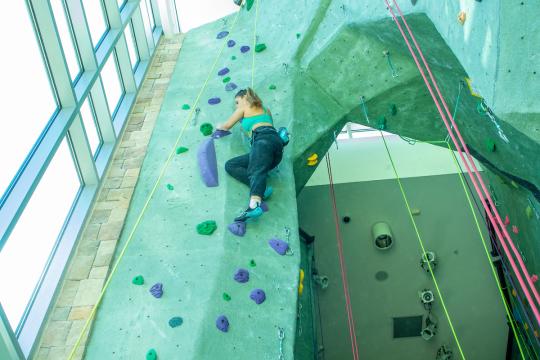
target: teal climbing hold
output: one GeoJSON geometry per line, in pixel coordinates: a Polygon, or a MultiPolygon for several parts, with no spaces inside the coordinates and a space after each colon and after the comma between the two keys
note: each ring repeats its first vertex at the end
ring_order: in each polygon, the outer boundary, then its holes
{"type": "Polygon", "coordinates": [[[187,104],[184,104],[182,107],[183,110],[189,110],[190,108],[191,107],[187,104]]]}
{"type": "Polygon", "coordinates": [[[531,206],[527,206],[525,211],[526,213],[526,215],[529,220],[532,219],[533,215],[533,208],[532,210],[531,206]]]}
{"type": "Polygon", "coordinates": [[[174,186],[171,184],[167,184],[166,186],[168,190],[172,190],[170,191],[174,190],[174,186]]]}
{"type": "Polygon", "coordinates": [[[137,275],[139,276],[135,276],[132,280],[132,283],[135,285],[143,285],[144,283],[144,279],[142,275],[137,275]]]}
{"type": "Polygon", "coordinates": [[[236,60],[236,56],[232,55],[234,56],[231,56],[231,60],[234,60],[232,61],[236,60]]]}
{"type": "Polygon", "coordinates": [[[225,293],[223,293],[223,298],[225,301],[229,301],[231,300],[231,296],[229,294],[225,293]]]}
{"type": "Polygon", "coordinates": [[[277,88],[276,85],[273,84],[269,86],[270,91],[271,90],[275,90],[277,88]]]}
{"type": "Polygon", "coordinates": [[[223,79],[223,83],[227,83],[232,79],[230,77],[226,77],[223,79]]]}
{"type": "Polygon", "coordinates": [[[259,43],[261,44],[257,44],[255,48],[255,52],[259,53],[265,50],[268,47],[263,43],[259,43]]]}
{"type": "Polygon", "coordinates": [[[197,232],[202,235],[210,235],[217,229],[217,225],[215,221],[211,220],[209,220],[201,223],[197,225],[197,232]]]}
{"type": "Polygon", "coordinates": [[[255,267],[256,266],[256,262],[252,259],[249,264],[251,267],[255,267]]]}
{"type": "Polygon", "coordinates": [[[185,147],[178,147],[176,150],[176,154],[179,154],[187,152],[189,149],[185,147]]]}
{"type": "Polygon", "coordinates": [[[146,360],[156,360],[157,358],[157,353],[154,349],[150,349],[146,354],[146,360]]]}
{"type": "Polygon", "coordinates": [[[208,136],[211,135],[213,131],[213,127],[212,124],[208,123],[204,123],[200,126],[200,130],[201,132],[204,136],[208,136]]]}
{"type": "Polygon", "coordinates": [[[183,324],[183,319],[180,317],[174,317],[169,320],[169,325],[172,329],[173,328],[177,327],[183,324]]]}
{"type": "Polygon", "coordinates": [[[495,152],[496,150],[496,145],[494,140],[492,139],[486,139],[485,143],[486,147],[486,149],[490,152],[495,152]]]}
{"type": "Polygon", "coordinates": [[[247,11],[250,11],[253,5],[255,0],[247,0],[247,11]]]}
{"type": "Polygon", "coordinates": [[[378,129],[381,130],[385,130],[386,128],[387,121],[385,116],[382,116],[378,118],[378,129]]]}
{"type": "Polygon", "coordinates": [[[395,116],[397,113],[397,106],[395,104],[391,104],[389,107],[390,114],[393,116],[395,116]]]}
{"type": "Polygon", "coordinates": [[[296,33],[296,37],[298,40],[301,36],[301,34],[300,33],[296,33]]]}

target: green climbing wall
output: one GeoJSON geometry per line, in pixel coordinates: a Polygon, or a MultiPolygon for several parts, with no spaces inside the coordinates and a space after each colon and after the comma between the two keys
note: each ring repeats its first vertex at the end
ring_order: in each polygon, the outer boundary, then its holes
{"type": "MultiPolygon", "coordinates": [[[[257,7],[241,11],[236,27],[232,30],[234,15],[194,30],[187,35],[149,146],[118,249],[123,248],[170,153],[175,151],[175,143],[192,109],[201,108],[200,113],[186,125],[179,145],[191,149],[174,156],[149,203],[104,297],[87,348],[87,359],[143,358],[149,349],[155,348],[158,358],[225,359],[278,358],[280,351],[278,328],[284,328],[283,351],[286,359],[292,358],[296,332],[298,270],[300,259],[295,195],[304,185],[315,168],[307,166],[307,157],[317,152],[320,160],[332,142],[334,132],[340,130],[348,120],[372,126],[384,115],[388,131],[424,140],[444,139],[446,131],[401,38],[382,1],[355,0],[271,1],[260,0],[257,40],[268,47],[256,55],[254,87],[273,112],[277,126],[289,125],[293,137],[281,165],[269,176],[276,193],[269,203],[270,211],[257,222],[249,226],[245,237],[237,238],[225,228],[248,201],[245,187],[227,176],[223,170],[225,160],[248,151],[247,142],[237,129],[228,137],[216,141],[220,186],[213,188],[204,187],[196,164],[196,150],[204,138],[198,128],[204,123],[218,124],[224,122],[233,109],[233,92],[227,92],[219,70],[228,66],[230,81],[242,88],[251,84],[254,21],[257,7]],[[292,228],[290,243],[295,255],[281,257],[270,249],[266,241],[273,237],[285,238],[284,227],[292,228]],[[198,104],[194,102],[223,43],[230,39],[236,40],[236,47],[224,48],[198,104]],[[197,235],[196,225],[207,220],[215,220],[218,228],[212,235],[197,235]],[[240,285],[233,280],[233,272],[242,267],[251,271],[251,281],[240,285]],[[268,296],[265,303],[257,306],[248,296],[253,288],[263,288],[268,296]],[[223,333],[216,329],[215,322],[219,315],[226,315],[230,322],[229,333],[223,333]],[[164,294],[159,300],[151,296],[148,288],[158,282],[163,283],[164,294]],[[365,96],[370,122],[366,122],[360,103],[360,96],[365,96]],[[174,316],[183,317],[183,325],[170,328],[167,322],[174,316]],[[144,275],[145,285],[139,286],[130,283],[135,275],[144,275]],[[218,32],[231,30],[230,38],[216,39],[218,32]],[[399,77],[392,77],[386,50],[399,77]],[[210,106],[207,101],[215,97],[221,98],[221,104],[210,106]],[[251,46],[251,52],[243,54],[238,49],[243,45],[251,46]],[[395,116],[389,110],[391,104],[397,105],[395,116]],[[224,291],[231,296],[230,302],[223,299],[224,291]],[[258,266],[253,268],[248,265],[253,258],[258,266]],[[182,110],[183,104],[190,104],[191,110],[182,110]]],[[[537,116],[533,104],[526,108],[510,107],[513,113],[491,118],[477,112],[478,99],[463,89],[456,119],[466,141],[486,166],[498,194],[502,213],[510,213],[513,223],[520,225],[520,239],[530,272],[538,272],[540,249],[531,245],[538,236],[538,218],[526,218],[525,207],[528,197],[540,209],[537,201],[530,190],[540,187],[538,141],[528,130],[537,116]],[[489,151],[484,144],[490,139],[496,144],[496,152],[489,151]],[[517,187],[507,186],[513,180],[517,187]],[[501,131],[509,141],[502,140],[501,131]]],[[[447,35],[459,30],[452,11],[446,17],[438,15],[435,6],[426,2],[413,7],[409,1],[400,1],[403,11],[425,12],[436,20],[435,26],[424,13],[407,16],[450,107],[455,107],[460,82],[467,74],[462,64],[477,77],[483,76],[484,66],[474,66],[476,57],[454,49],[459,40],[447,35]]],[[[501,21],[496,28],[510,30],[524,15],[537,9],[527,1],[527,7],[507,9],[515,18],[511,24],[501,21]]],[[[495,80],[508,59],[498,64],[496,48],[485,67],[495,80]]],[[[503,102],[491,103],[500,95],[492,89],[487,104],[503,109],[503,102]]],[[[498,83],[479,79],[482,89],[498,83]]],[[[511,39],[509,34],[500,45],[510,49],[511,39]]],[[[482,38],[473,38],[477,47],[483,47],[482,38]]],[[[492,15],[497,8],[489,3],[486,7],[492,15]]],[[[527,38],[523,46],[539,43],[527,38]]],[[[483,23],[482,31],[487,32],[489,23],[483,23]]]]}

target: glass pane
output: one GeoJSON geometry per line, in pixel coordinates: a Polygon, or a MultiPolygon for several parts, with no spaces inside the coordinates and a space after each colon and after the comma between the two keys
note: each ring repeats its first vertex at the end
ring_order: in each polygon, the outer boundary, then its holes
{"type": "Polygon", "coordinates": [[[139,60],[139,58],[135,40],[133,34],[131,27],[131,21],[126,27],[124,33],[126,40],[129,53],[130,60],[132,65],[132,68],[135,68],[139,60]]]}
{"type": "Polygon", "coordinates": [[[9,11],[0,11],[0,42],[4,49],[13,49],[0,56],[0,95],[2,106],[2,121],[0,129],[0,163],[2,167],[0,174],[0,195],[4,193],[34,144],[44,129],[57,107],[38,43],[36,39],[25,1],[10,2],[9,11]]]}
{"type": "Polygon", "coordinates": [[[152,45],[154,44],[152,34],[152,26],[149,19],[147,8],[147,6],[145,2],[141,2],[140,5],[141,14],[142,16],[145,29],[145,33],[149,43],[152,45]]]}
{"type": "Polygon", "coordinates": [[[125,3],[127,0],[117,0],[118,7],[121,8],[122,8],[125,3]]]}
{"type": "Polygon", "coordinates": [[[71,32],[68,23],[62,0],[51,0],[50,4],[52,8],[56,24],[60,37],[61,42],[72,80],[76,78],[81,70],[75,48],[71,32]]]}
{"type": "Polygon", "coordinates": [[[90,146],[92,154],[95,155],[96,151],[100,144],[101,140],[97,127],[93,113],[91,107],[91,102],[88,96],[81,106],[80,112],[85,130],[90,146]]]}
{"type": "Polygon", "coordinates": [[[115,110],[122,95],[122,88],[116,63],[115,58],[115,53],[113,52],[109,57],[104,66],[101,73],[101,76],[103,84],[108,102],[109,109],[112,117],[114,114],[115,110]]]}
{"type": "Polygon", "coordinates": [[[153,10],[151,2],[151,0],[145,0],[145,3],[149,19],[152,31],[155,27],[155,23],[154,19],[153,10]]]}
{"type": "Polygon", "coordinates": [[[96,48],[101,38],[106,31],[108,27],[105,21],[104,13],[102,7],[101,0],[82,0],[90,32],[94,46],[96,48]]]}
{"type": "Polygon", "coordinates": [[[233,1],[199,0],[195,1],[187,0],[176,0],[176,10],[182,32],[187,32],[192,29],[214,21],[232,13],[238,10],[238,6],[235,5],[233,1]]]}
{"type": "Polygon", "coordinates": [[[16,328],[30,299],[44,269],[75,198],[80,187],[80,183],[66,139],[64,139],[44,174],[6,243],[0,253],[0,300],[12,327],[16,328]]]}

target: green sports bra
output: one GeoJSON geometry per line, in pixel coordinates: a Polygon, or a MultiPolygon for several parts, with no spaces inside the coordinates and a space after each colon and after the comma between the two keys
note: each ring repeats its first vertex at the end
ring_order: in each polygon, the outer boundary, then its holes
{"type": "Polygon", "coordinates": [[[240,121],[243,128],[246,132],[250,132],[255,124],[264,122],[265,123],[269,123],[273,125],[273,120],[270,114],[268,114],[266,109],[264,107],[264,113],[259,115],[249,117],[245,117],[240,121]]]}

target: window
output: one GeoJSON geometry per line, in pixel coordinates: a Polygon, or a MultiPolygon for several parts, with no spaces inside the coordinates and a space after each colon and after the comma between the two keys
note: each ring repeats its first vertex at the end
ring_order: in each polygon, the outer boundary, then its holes
{"type": "Polygon", "coordinates": [[[98,47],[101,39],[107,30],[108,26],[105,20],[104,13],[101,0],[82,0],[90,32],[94,47],[98,47]]]}
{"type": "Polygon", "coordinates": [[[64,6],[62,0],[52,0],[50,2],[59,34],[63,50],[72,80],[75,80],[79,74],[81,70],[74,43],[71,30],[67,20],[64,6]]]}
{"type": "Polygon", "coordinates": [[[115,57],[116,55],[114,51],[109,57],[104,66],[101,72],[101,76],[106,95],[111,116],[115,117],[114,116],[117,106],[123,94],[123,92],[115,57]]]}
{"type": "Polygon", "coordinates": [[[126,0],[117,0],[117,1],[118,6],[121,10],[127,1],[128,0],[126,0]]]}
{"type": "Polygon", "coordinates": [[[100,136],[92,109],[92,105],[89,97],[88,96],[81,106],[80,113],[88,140],[91,149],[92,155],[96,156],[95,155],[98,148],[102,141],[100,136]]]}
{"type": "Polygon", "coordinates": [[[184,0],[175,0],[176,13],[182,32],[187,32],[192,29],[219,19],[236,11],[238,11],[238,7],[231,1],[201,0],[194,1],[184,0]]]}
{"type": "Polygon", "coordinates": [[[126,27],[124,33],[126,40],[129,53],[130,60],[132,65],[133,70],[137,67],[139,60],[138,50],[136,44],[132,29],[132,23],[130,22],[126,27]]]}
{"type": "Polygon", "coordinates": [[[145,31],[146,36],[150,46],[154,44],[152,39],[152,26],[148,15],[147,6],[146,2],[141,1],[140,6],[141,13],[143,20],[145,31]]]}
{"type": "Polygon", "coordinates": [[[2,167],[0,174],[0,194],[4,193],[47,124],[57,109],[57,104],[52,92],[48,75],[25,1],[15,1],[9,4],[9,11],[0,11],[0,41],[4,49],[12,49],[0,57],[0,96],[2,100],[2,120],[0,130],[0,163],[2,167]]]}
{"type": "Polygon", "coordinates": [[[152,31],[155,27],[155,24],[153,12],[153,8],[151,2],[151,0],[145,0],[145,4],[146,8],[152,31]]]}
{"type": "Polygon", "coordinates": [[[15,329],[19,323],[46,266],[62,228],[80,188],[80,182],[66,138],[64,139],[55,154],[11,234],[0,253],[0,300],[11,325],[15,329]]]}

